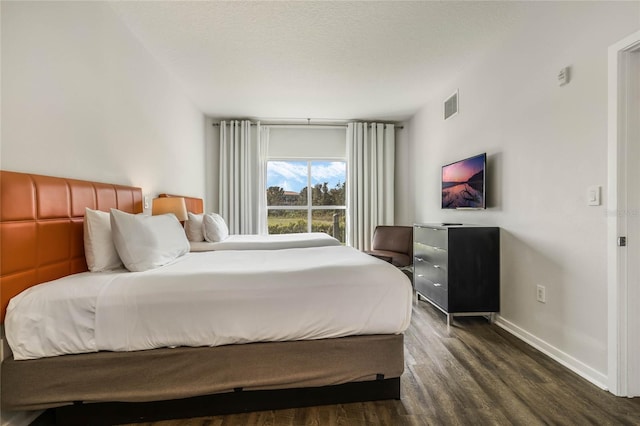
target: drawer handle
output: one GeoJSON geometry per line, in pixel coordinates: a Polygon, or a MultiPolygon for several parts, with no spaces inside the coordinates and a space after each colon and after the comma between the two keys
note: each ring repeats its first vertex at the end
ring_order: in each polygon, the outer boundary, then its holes
{"type": "Polygon", "coordinates": [[[416,276],[420,277],[424,277],[424,274],[419,274],[416,276]]]}
{"type": "Polygon", "coordinates": [[[432,265],[435,267],[433,268],[441,268],[441,266],[436,264],[432,265]]]}
{"type": "Polygon", "coordinates": [[[424,260],[420,258],[416,257],[415,260],[419,262],[423,262],[424,260]]]}
{"type": "Polygon", "coordinates": [[[440,283],[434,283],[432,284],[436,287],[439,287],[443,285],[440,283]]]}

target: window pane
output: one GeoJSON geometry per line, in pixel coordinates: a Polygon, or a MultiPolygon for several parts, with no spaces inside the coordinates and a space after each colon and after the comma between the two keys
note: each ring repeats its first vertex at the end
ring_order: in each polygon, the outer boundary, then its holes
{"type": "Polygon", "coordinates": [[[312,232],[324,232],[334,237],[344,244],[345,242],[345,210],[312,210],[312,232]]]}
{"type": "Polygon", "coordinates": [[[306,189],[308,181],[308,167],[306,161],[268,161],[267,166],[267,206],[285,206],[306,205],[306,189]]]}
{"type": "Polygon", "coordinates": [[[312,205],[326,205],[345,206],[345,201],[346,163],[341,161],[311,161],[311,168],[312,198],[312,205]]]}
{"type": "Polygon", "coordinates": [[[268,234],[286,234],[293,233],[308,232],[307,223],[308,223],[307,210],[269,210],[268,211],[268,234]]]}
{"type": "Polygon", "coordinates": [[[268,208],[268,228],[270,234],[282,234],[302,232],[325,232],[332,235],[340,241],[345,243],[345,219],[346,213],[344,209],[332,209],[328,210],[311,208],[312,218],[312,223],[308,224],[308,196],[311,196],[311,206],[345,206],[346,161],[321,161],[317,160],[303,161],[288,161],[267,161],[267,205],[274,208],[268,208]],[[275,207],[295,207],[295,210],[281,209],[275,207]],[[310,192],[307,187],[309,181],[311,182],[310,192]]]}

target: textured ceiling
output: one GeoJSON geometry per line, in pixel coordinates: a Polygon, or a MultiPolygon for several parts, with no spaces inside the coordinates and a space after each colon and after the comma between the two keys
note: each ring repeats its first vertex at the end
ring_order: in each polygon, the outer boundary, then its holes
{"type": "Polygon", "coordinates": [[[519,4],[507,2],[306,2],[260,2],[174,1],[170,2],[112,2],[112,7],[146,48],[182,85],[187,94],[206,115],[217,117],[362,119],[397,120],[408,118],[424,104],[435,87],[446,87],[455,77],[455,70],[460,70],[477,56],[486,55],[506,38],[522,10],[519,4]]]}

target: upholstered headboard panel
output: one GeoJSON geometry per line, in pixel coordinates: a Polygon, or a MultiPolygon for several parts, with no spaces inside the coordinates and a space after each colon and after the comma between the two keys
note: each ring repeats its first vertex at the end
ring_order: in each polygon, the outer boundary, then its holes
{"type": "Polygon", "coordinates": [[[88,270],[84,254],[83,227],[85,207],[107,211],[114,208],[133,213],[142,213],[142,192],[140,188],[37,175],[5,171],[0,171],[0,320],[4,320],[6,308],[11,297],[36,284],[88,270]]]}
{"type": "Polygon", "coordinates": [[[159,197],[182,197],[185,199],[185,203],[187,208],[187,211],[195,214],[199,214],[204,212],[203,202],[203,198],[197,198],[180,195],[166,194],[159,194],[159,197]]]}

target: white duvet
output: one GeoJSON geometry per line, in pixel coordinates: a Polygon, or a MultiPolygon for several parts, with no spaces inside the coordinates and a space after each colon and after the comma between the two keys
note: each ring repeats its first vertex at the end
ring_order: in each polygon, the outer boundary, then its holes
{"type": "Polygon", "coordinates": [[[337,239],[325,233],[319,232],[312,233],[273,234],[269,235],[231,235],[224,240],[219,242],[190,242],[190,251],[195,252],[219,250],[269,250],[295,248],[317,247],[326,246],[337,246],[342,244],[337,239]]]}
{"type": "Polygon", "coordinates": [[[5,323],[6,336],[16,360],[30,359],[66,354],[102,351],[129,351],[178,346],[211,346],[262,341],[279,341],[330,338],[350,335],[403,333],[410,323],[412,294],[411,284],[404,274],[388,263],[343,245],[300,249],[190,253],[163,267],[143,272],[82,273],[35,286],[10,300],[5,323]]]}

